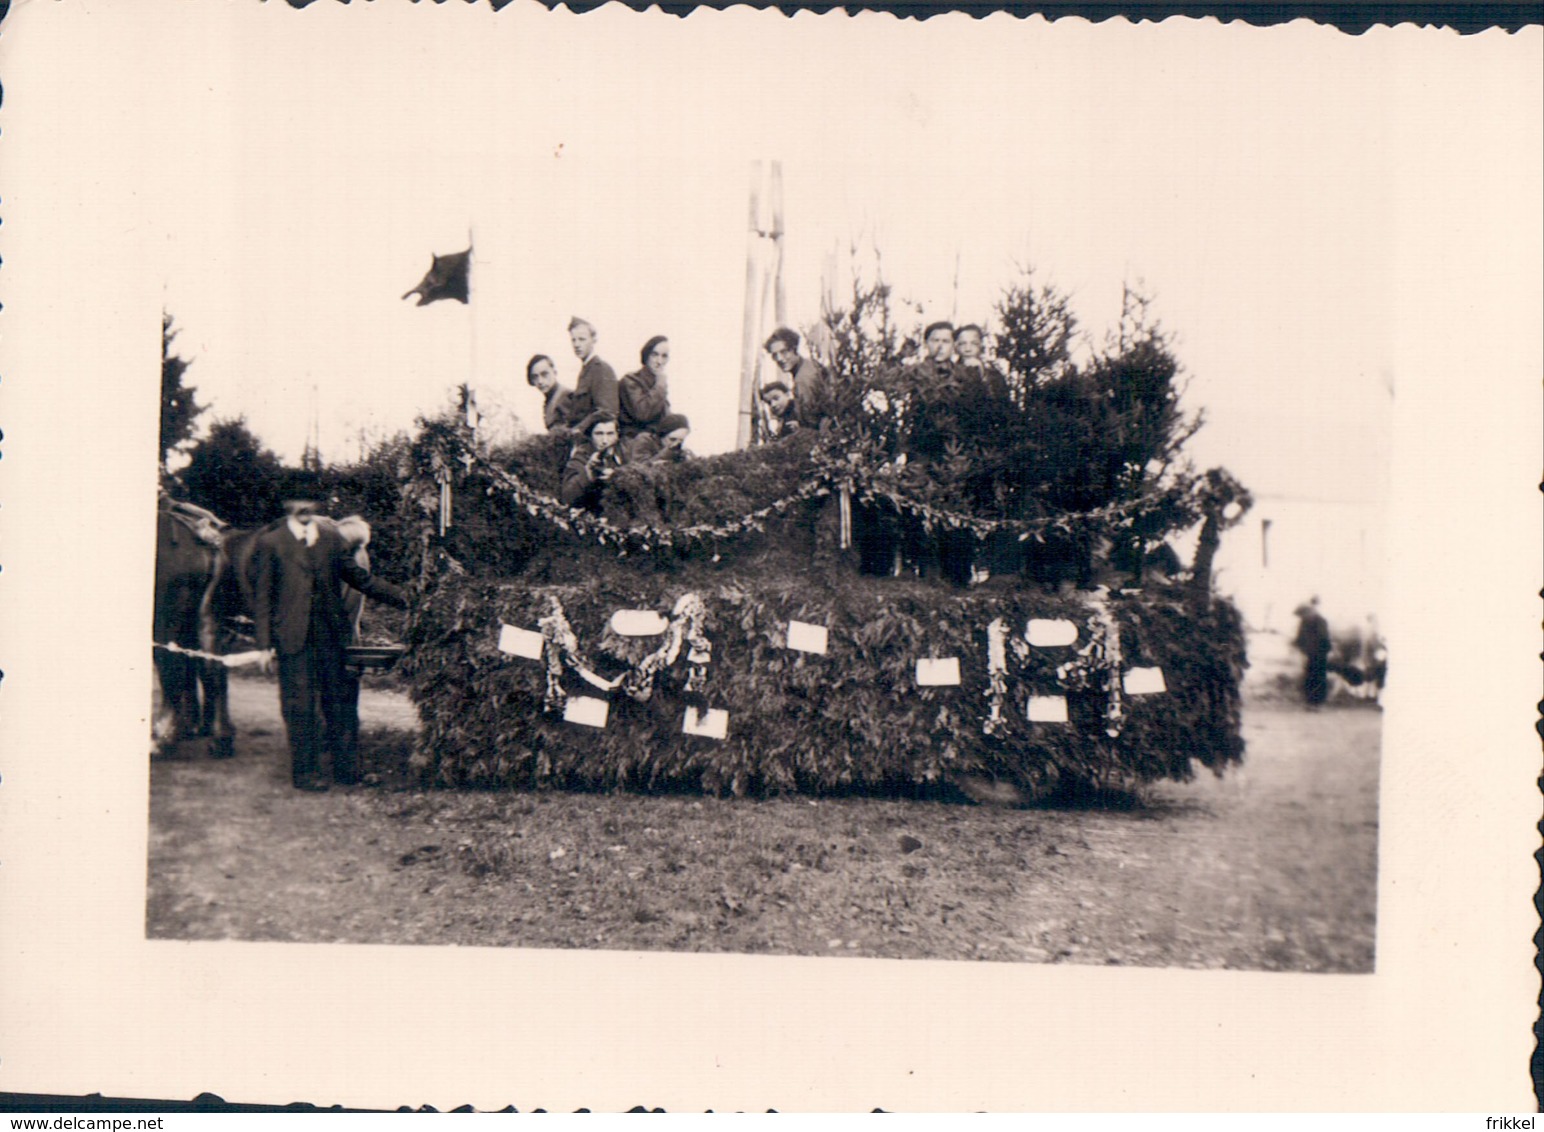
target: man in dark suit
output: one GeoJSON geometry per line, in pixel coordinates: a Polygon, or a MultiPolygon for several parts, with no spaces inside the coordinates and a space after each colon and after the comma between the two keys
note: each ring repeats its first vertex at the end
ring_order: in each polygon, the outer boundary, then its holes
{"type": "Polygon", "coordinates": [[[354,550],[333,524],[319,522],[314,499],[298,498],[285,501],[286,519],[262,531],[254,548],[255,584],[253,599],[257,648],[277,654],[281,707],[292,757],[292,781],[299,790],[327,790],[327,783],[320,773],[320,758],[323,747],[332,755],[333,780],[347,786],[358,782],[356,736],[350,723],[351,691],[344,665],[344,650],[353,632],[341,591],[344,583],[370,596],[405,609],[407,602],[401,590],[363,570],[354,559],[354,550]]]}

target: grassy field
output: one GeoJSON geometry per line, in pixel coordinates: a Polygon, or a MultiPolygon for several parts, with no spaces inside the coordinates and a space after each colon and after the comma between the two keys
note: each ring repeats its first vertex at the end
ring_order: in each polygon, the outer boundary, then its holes
{"type": "Polygon", "coordinates": [[[214,762],[194,743],[152,762],[148,935],[157,938],[328,941],[895,957],[1366,973],[1373,966],[1380,714],[1362,705],[1308,713],[1284,694],[1279,649],[1246,688],[1246,767],[1226,778],[1153,786],[1141,796],[1073,807],[1017,809],[869,798],[732,800],[682,796],[424,791],[404,784],[414,710],[398,692],[366,687],[364,759],[381,783],[315,795],[292,790],[274,683],[258,679],[233,680],[233,710],[241,734],[237,759],[214,762]]]}

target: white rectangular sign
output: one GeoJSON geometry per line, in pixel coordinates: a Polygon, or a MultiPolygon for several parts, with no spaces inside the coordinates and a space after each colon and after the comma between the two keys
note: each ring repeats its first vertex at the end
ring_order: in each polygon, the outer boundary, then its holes
{"type": "Polygon", "coordinates": [[[623,609],[615,611],[610,621],[611,630],[619,635],[632,637],[653,636],[661,634],[669,627],[669,621],[655,610],[623,609]]]}
{"type": "Polygon", "coordinates": [[[1026,715],[1030,722],[1053,723],[1065,723],[1069,721],[1066,698],[1062,696],[1030,696],[1026,706],[1026,715]]]}
{"type": "Polygon", "coordinates": [[[606,726],[609,712],[609,704],[606,700],[590,697],[579,696],[569,698],[566,703],[564,713],[564,721],[602,729],[606,726]]]}
{"type": "Polygon", "coordinates": [[[541,633],[501,623],[497,647],[500,652],[537,661],[543,657],[543,637],[541,633]]]}
{"type": "Polygon", "coordinates": [[[1123,688],[1126,693],[1134,695],[1163,693],[1167,691],[1162,669],[1158,667],[1134,667],[1125,673],[1123,679],[1123,688]]]}
{"type": "Polygon", "coordinates": [[[825,655],[827,651],[828,639],[828,631],[826,627],[798,621],[790,621],[788,627],[788,647],[795,650],[825,655]]]}
{"type": "Polygon", "coordinates": [[[693,707],[688,707],[685,712],[682,730],[686,734],[718,739],[727,739],[728,713],[723,709],[709,709],[704,713],[693,707]]]}
{"type": "Polygon", "coordinates": [[[1075,643],[1078,637],[1078,628],[1074,622],[1058,619],[1030,619],[1027,624],[1025,636],[1029,644],[1040,647],[1050,647],[1065,646],[1075,643]]]}
{"type": "Polygon", "coordinates": [[[918,659],[916,663],[916,681],[919,686],[957,686],[961,682],[958,657],[918,659]]]}

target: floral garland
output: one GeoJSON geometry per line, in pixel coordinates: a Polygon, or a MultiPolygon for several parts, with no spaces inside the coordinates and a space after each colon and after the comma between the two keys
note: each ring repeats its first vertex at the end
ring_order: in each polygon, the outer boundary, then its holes
{"type": "Polygon", "coordinates": [[[690,666],[685,691],[699,691],[706,680],[706,666],[711,660],[711,644],[703,630],[706,610],[701,598],[696,593],[685,593],[675,604],[665,640],[657,650],[646,657],[622,679],[623,688],[636,700],[644,703],[651,697],[657,675],[674,663],[679,655],[684,638],[689,645],[688,662],[690,666]]]}
{"type": "Polygon", "coordinates": [[[766,520],[812,498],[829,494],[830,489],[820,478],[808,481],[792,494],[737,519],[721,524],[700,524],[672,529],[622,528],[602,517],[581,509],[568,507],[552,497],[529,486],[516,476],[477,457],[476,462],[496,486],[510,492],[515,502],[532,516],[544,519],[565,531],[593,538],[602,545],[614,545],[626,551],[635,547],[642,550],[709,542],[740,535],[750,530],[763,531],[766,520]]]}
{"type": "Polygon", "coordinates": [[[820,472],[835,485],[869,504],[882,500],[921,520],[925,529],[969,530],[978,537],[984,538],[996,532],[1016,533],[1021,541],[1033,537],[1038,538],[1049,528],[1068,534],[1076,528],[1108,520],[1128,527],[1148,511],[1155,509],[1181,485],[1175,484],[1161,492],[1154,492],[1085,512],[1072,512],[1032,519],[986,519],[936,506],[910,497],[889,483],[903,464],[886,464],[877,469],[860,462],[855,456],[835,457],[828,446],[812,450],[811,456],[820,472]]]}
{"type": "Polygon", "coordinates": [[[1118,738],[1124,726],[1125,712],[1122,698],[1121,675],[1122,650],[1118,623],[1109,607],[1106,591],[1102,586],[1090,595],[1091,612],[1088,621],[1088,643],[1078,650],[1073,658],[1057,668],[1057,676],[1069,690],[1089,690],[1095,688],[1101,680],[1104,684],[1107,696],[1104,714],[1106,734],[1111,738],[1118,738]]]}
{"type": "MultiPolygon", "coordinates": [[[[547,681],[542,710],[551,714],[562,709],[568,698],[560,683],[565,665],[593,686],[608,692],[620,686],[639,703],[651,699],[659,674],[677,662],[684,642],[687,647],[688,675],[682,691],[689,693],[703,691],[713,648],[704,630],[708,612],[700,595],[689,591],[676,600],[662,644],[623,675],[611,680],[598,676],[590,667],[558,597],[548,595],[548,613],[539,620],[547,681]]],[[[1106,736],[1119,738],[1127,717],[1122,692],[1122,645],[1119,626],[1102,588],[1091,593],[1085,645],[1055,671],[1058,679],[1068,691],[1089,691],[1103,686],[1106,696],[1104,719],[1106,736]]],[[[984,735],[997,736],[1007,732],[1008,656],[1010,644],[1016,661],[1027,662],[1031,648],[1021,636],[1010,635],[1007,623],[1000,616],[987,625],[988,659],[988,713],[982,725],[984,735]]]]}
{"type": "Polygon", "coordinates": [[[555,595],[548,595],[548,614],[540,619],[538,623],[543,639],[543,653],[546,669],[546,690],[543,703],[543,710],[550,713],[559,710],[566,704],[567,694],[561,687],[561,676],[565,663],[584,679],[601,690],[609,691],[617,685],[617,680],[608,681],[594,673],[582,653],[577,636],[567,619],[560,601],[555,595]]]}
{"type": "Polygon", "coordinates": [[[767,520],[811,499],[833,494],[848,500],[855,495],[866,504],[884,501],[921,520],[925,528],[967,529],[982,538],[996,532],[1016,533],[1021,541],[1041,537],[1050,528],[1068,534],[1077,528],[1107,522],[1127,527],[1172,495],[1179,485],[1084,512],[1069,512],[1033,519],[983,519],[913,499],[885,481],[894,479],[894,464],[872,469],[854,454],[838,455],[835,438],[826,438],[810,453],[816,474],[790,495],[733,520],[672,528],[620,527],[603,517],[565,505],[465,446],[459,456],[447,457],[438,444],[430,452],[430,473],[439,490],[441,535],[450,520],[449,488],[453,465],[459,463],[469,473],[476,467],[490,480],[489,495],[499,488],[508,492],[517,506],[565,531],[617,547],[624,555],[631,549],[649,550],[698,543],[712,543],[751,531],[764,531],[767,520]]]}
{"type": "Polygon", "coordinates": [[[608,692],[620,686],[636,701],[645,702],[651,698],[658,674],[677,660],[684,640],[688,647],[688,677],[684,688],[686,692],[700,691],[706,683],[708,666],[711,661],[712,645],[705,632],[706,606],[696,593],[685,593],[675,604],[664,643],[627,673],[609,681],[592,670],[557,595],[548,595],[548,612],[538,622],[543,640],[543,658],[546,670],[546,688],[542,710],[551,713],[562,709],[567,699],[561,680],[565,665],[594,687],[608,692]]]}
{"type": "Polygon", "coordinates": [[[990,706],[989,714],[983,725],[983,734],[994,736],[1006,730],[1007,724],[1003,711],[1003,707],[1007,693],[1006,677],[1007,669],[1006,656],[1007,626],[1005,621],[1000,617],[993,620],[987,627],[989,684],[986,692],[990,706]]]}

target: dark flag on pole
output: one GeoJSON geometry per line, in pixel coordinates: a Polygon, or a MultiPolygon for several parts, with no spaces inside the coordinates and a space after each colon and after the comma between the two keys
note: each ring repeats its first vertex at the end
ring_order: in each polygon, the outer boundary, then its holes
{"type": "Polygon", "coordinates": [[[469,279],[471,247],[464,251],[448,255],[434,255],[431,267],[418,285],[404,294],[403,299],[414,295],[418,296],[417,306],[422,306],[441,299],[455,299],[465,304],[469,302],[469,279]]]}

